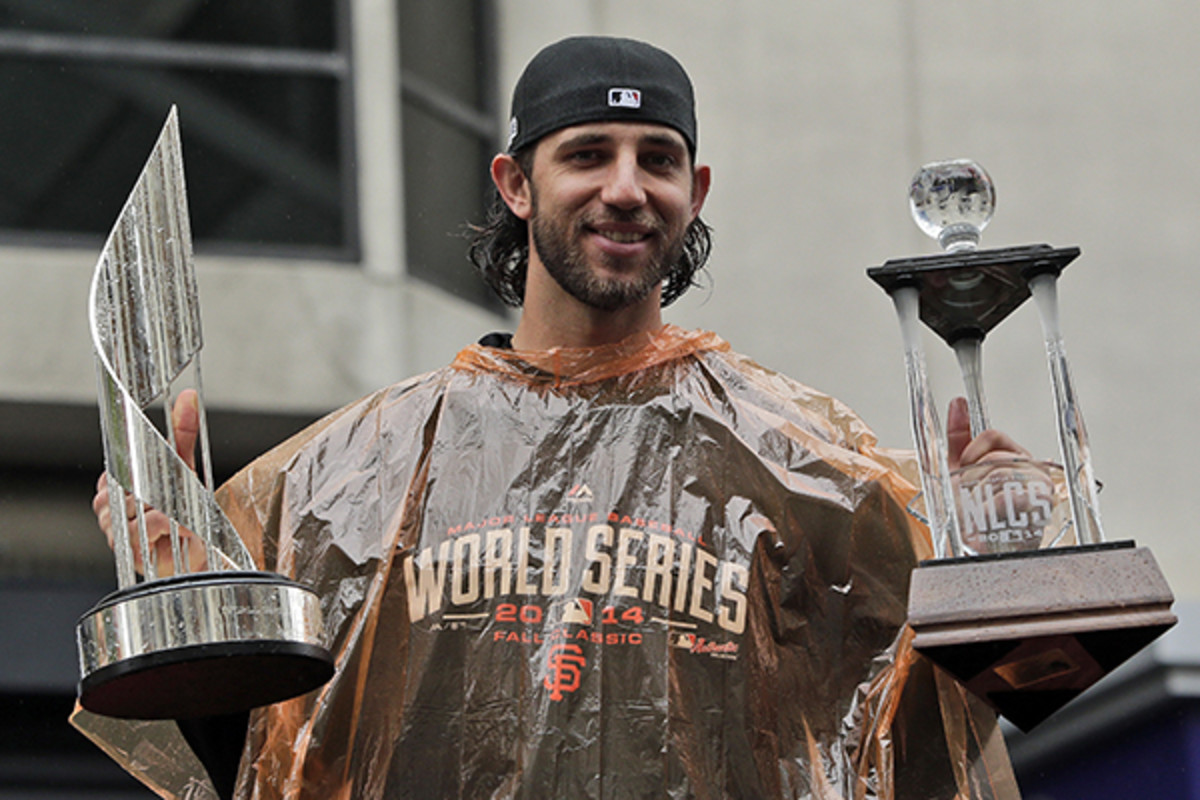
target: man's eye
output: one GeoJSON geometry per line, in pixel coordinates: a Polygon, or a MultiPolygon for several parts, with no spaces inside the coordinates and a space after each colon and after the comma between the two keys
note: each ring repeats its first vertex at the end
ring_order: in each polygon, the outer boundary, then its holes
{"type": "Polygon", "coordinates": [[[677,162],[676,158],[672,155],[666,154],[650,154],[643,159],[647,165],[656,169],[669,169],[674,167],[677,162]]]}
{"type": "Polygon", "coordinates": [[[577,163],[588,163],[596,161],[599,159],[599,151],[591,150],[574,151],[570,156],[570,160],[577,163]]]}

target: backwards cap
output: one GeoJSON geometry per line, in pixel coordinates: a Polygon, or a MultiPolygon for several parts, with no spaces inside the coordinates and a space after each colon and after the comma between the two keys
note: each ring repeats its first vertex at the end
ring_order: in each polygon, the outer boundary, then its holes
{"type": "Polygon", "coordinates": [[[513,91],[508,149],[511,154],[557,130],[576,124],[601,121],[627,121],[664,124],[677,130],[684,138],[691,153],[695,154],[697,137],[693,89],[689,77],[677,60],[666,52],[644,42],[623,38],[589,36],[568,38],[543,48],[527,65],[513,91]]]}

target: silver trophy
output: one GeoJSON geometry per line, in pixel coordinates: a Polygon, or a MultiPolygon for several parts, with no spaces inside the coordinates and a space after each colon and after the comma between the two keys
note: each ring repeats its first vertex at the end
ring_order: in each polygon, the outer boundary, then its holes
{"type": "Polygon", "coordinates": [[[1079,248],[1053,248],[1046,244],[982,250],[977,245],[995,207],[995,192],[989,175],[969,159],[930,163],[917,172],[910,186],[909,207],[919,227],[942,244],[943,254],[892,260],[867,272],[893,298],[902,331],[913,437],[921,471],[923,515],[932,533],[935,557],[913,570],[908,620],[915,633],[914,647],[946,670],[1020,728],[1032,728],[1174,624],[1173,596],[1150,552],[1129,541],[1105,542],[1087,436],[1069,369],[1058,314],[1057,281],[1064,268],[1081,254],[1079,248]],[[993,329],[1032,296],[1040,313],[1062,464],[1021,459],[989,461],[950,471],[946,440],[928,384],[920,327],[922,322],[955,351],[965,385],[972,436],[990,427],[982,376],[982,346],[993,329]]]}
{"type": "Polygon", "coordinates": [[[84,709],[108,716],[138,719],[183,719],[239,712],[311,691],[333,675],[333,659],[323,645],[319,599],[310,589],[275,574],[258,570],[249,551],[214,498],[199,362],[202,341],[177,112],[172,108],[163,130],[102,251],[91,285],[90,324],[97,366],[100,415],[108,481],[118,588],[82,617],[76,629],[81,671],[79,698],[84,709]],[[171,408],[185,389],[197,392],[201,478],[176,452],[171,408]],[[169,519],[169,555],[158,559],[147,530],[148,509],[156,509],[169,519]],[[137,512],[127,519],[125,497],[131,496],[137,512]],[[142,555],[142,574],[138,573],[134,549],[142,555]],[[158,427],[147,414],[163,411],[158,427]]]}

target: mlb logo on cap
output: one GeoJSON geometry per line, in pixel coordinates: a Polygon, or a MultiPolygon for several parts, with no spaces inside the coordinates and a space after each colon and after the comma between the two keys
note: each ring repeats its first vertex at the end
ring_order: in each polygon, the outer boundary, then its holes
{"type": "Polygon", "coordinates": [[[641,94],[640,90],[629,88],[610,88],[608,94],[608,105],[612,107],[641,108],[641,94]]]}

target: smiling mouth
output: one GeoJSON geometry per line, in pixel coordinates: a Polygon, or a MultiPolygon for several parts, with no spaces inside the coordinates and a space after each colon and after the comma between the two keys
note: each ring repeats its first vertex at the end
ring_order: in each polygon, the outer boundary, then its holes
{"type": "Polygon", "coordinates": [[[594,231],[600,236],[616,243],[627,244],[639,242],[649,238],[650,234],[642,232],[627,232],[603,230],[594,231]]]}

